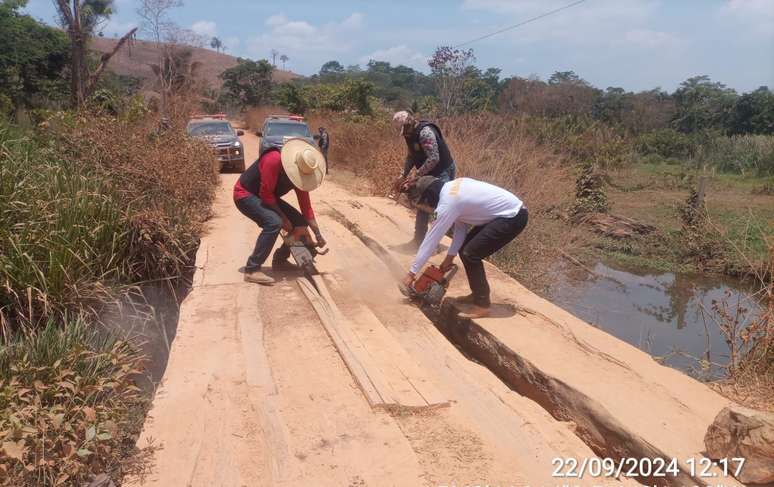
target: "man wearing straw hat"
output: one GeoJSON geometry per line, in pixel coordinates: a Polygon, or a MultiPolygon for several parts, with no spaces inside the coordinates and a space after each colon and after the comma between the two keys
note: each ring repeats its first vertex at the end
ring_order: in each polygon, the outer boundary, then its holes
{"type": "MultiPolygon", "coordinates": [[[[395,128],[400,130],[400,135],[404,137],[407,146],[408,152],[402,173],[396,182],[396,187],[400,187],[421,177],[428,175],[433,176],[445,182],[453,180],[456,175],[456,165],[454,160],[439,127],[433,123],[416,119],[413,114],[407,111],[399,111],[393,115],[393,124],[395,128]],[[408,177],[412,169],[417,169],[414,178],[408,177]]],[[[421,210],[417,210],[413,240],[406,245],[406,249],[416,250],[423,240],[427,232],[429,220],[429,214],[421,210]]]]}
{"type": "MultiPolygon", "coordinates": [[[[281,229],[288,232],[295,238],[306,237],[310,239],[309,228],[314,232],[317,245],[324,246],[325,242],[315,218],[309,194],[323,183],[326,171],[325,159],[318,149],[303,139],[290,139],[284,143],[282,149],[271,148],[262,153],[254,163],[242,173],[234,187],[233,198],[240,212],[255,222],[262,230],[257,239],[254,250],[248,258],[245,268],[245,281],[266,285],[274,284],[274,279],[262,272],[261,268],[271,252],[281,229]],[[301,212],[280,198],[291,190],[295,190],[301,212]]],[[[271,265],[275,271],[294,267],[288,260],[291,250],[284,244],[274,254],[271,265]]]]}

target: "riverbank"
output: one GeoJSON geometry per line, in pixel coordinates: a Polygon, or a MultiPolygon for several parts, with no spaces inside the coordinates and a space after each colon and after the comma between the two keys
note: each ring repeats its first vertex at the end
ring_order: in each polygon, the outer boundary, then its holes
{"type": "Polygon", "coordinates": [[[604,188],[609,204],[610,213],[630,218],[654,227],[655,231],[647,235],[618,239],[595,236],[584,253],[591,258],[605,258],[624,266],[663,271],[718,274],[754,279],[754,272],[766,272],[774,230],[774,177],[749,177],[708,173],[704,175],[706,216],[700,234],[707,242],[692,241],[695,236],[686,234],[682,211],[687,207],[691,191],[698,189],[698,171],[686,171],[682,166],[665,164],[634,164],[624,168],[607,171],[607,183],[604,188]],[[702,245],[709,247],[705,252],[695,250],[702,245]]]}

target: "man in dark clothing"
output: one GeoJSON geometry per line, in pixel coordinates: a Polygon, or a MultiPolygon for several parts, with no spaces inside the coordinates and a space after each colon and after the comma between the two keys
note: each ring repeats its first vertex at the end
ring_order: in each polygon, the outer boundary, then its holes
{"type": "MultiPolygon", "coordinates": [[[[439,127],[431,122],[418,120],[410,113],[406,111],[399,111],[393,117],[393,125],[400,129],[400,133],[404,138],[407,145],[408,152],[401,175],[397,182],[398,186],[406,185],[420,177],[428,175],[433,176],[446,183],[456,178],[456,165],[439,127]],[[412,178],[408,177],[412,170],[416,168],[416,173],[412,178]]],[[[429,214],[418,209],[415,224],[414,237],[408,246],[416,249],[426,236],[429,220],[429,214]]]]}
{"type": "Polygon", "coordinates": [[[318,131],[319,135],[318,145],[325,159],[326,163],[326,175],[329,169],[328,162],[328,152],[330,143],[330,139],[329,135],[327,131],[324,127],[319,127],[318,131]]]}
{"type": "MultiPolygon", "coordinates": [[[[325,161],[320,152],[312,145],[302,139],[291,139],[286,142],[281,151],[276,148],[268,149],[249,167],[241,175],[234,186],[233,199],[239,211],[263,228],[245,267],[245,281],[268,285],[274,284],[274,279],[262,272],[261,267],[268,257],[281,230],[288,232],[296,238],[309,237],[309,227],[315,233],[317,246],[324,246],[325,242],[315,218],[309,193],[321,185],[325,174],[325,161]],[[291,190],[296,192],[301,212],[280,198],[291,190]]],[[[276,270],[293,265],[287,261],[291,250],[284,244],[274,254],[271,266],[276,270]]]]}

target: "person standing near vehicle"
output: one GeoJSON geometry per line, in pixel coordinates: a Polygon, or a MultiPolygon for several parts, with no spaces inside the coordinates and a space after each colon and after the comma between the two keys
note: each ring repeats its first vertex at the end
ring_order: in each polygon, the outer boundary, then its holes
{"type": "Polygon", "coordinates": [[[490,288],[486,277],[483,260],[502,248],[520,234],[529,222],[527,208],[519,198],[503,188],[470,178],[461,178],[446,182],[431,176],[424,176],[408,184],[407,190],[409,199],[414,206],[427,212],[436,212],[437,219],[419,247],[416,257],[403,281],[403,285],[411,287],[417,275],[432,255],[446,232],[453,227],[452,243],[440,268],[444,273],[452,267],[455,256],[459,253],[466,272],[472,294],[457,299],[457,302],[473,305],[469,311],[459,315],[468,318],[482,318],[490,315],[490,288]]]}
{"type": "Polygon", "coordinates": [[[328,164],[328,153],[330,142],[330,138],[328,133],[326,129],[322,126],[318,128],[319,136],[318,144],[321,151],[325,159],[326,163],[326,175],[329,169],[328,164]]]}
{"type": "MultiPolygon", "coordinates": [[[[430,121],[417,120],[409,111],[399,111],[393,115],[393,125],[400,130],[400,135],[404,137],[408,150],[402,173],[395,183],[397,187],[403,186],[423,176],[433,176],[446,183],[456,178],[456,164],[438,126],[430,121]],[[414,177],[408,177],[412,169],[417,169],[414,177]]],[[[419,247],[426,235],[429,221],[429,214],[421,210],[417,210],[413,240],[406,245],[413,250],[419,247]]]]}
{"type": "MultiPolygon", "coordinates": [[[[262,230],[257,239],[253,252],[248,258],[245,268],[244,281],[267,285],[273,284],[275,280],[260,270],[271,252],[281,229],[288,232],[296,239],[311,239],[309,228],[314,232],[317,246],[322,247],[326,243],[319,229],[311,203],[309,192],[318,188],[324,180],[326,162],[321,152],[310,143],[302,139],[289,139],[281,149],[270,148],[262,153],[258,159],[241,174],[234,187],[233,198],[236,206],[241,213],[255,222],[262,230]],[[295,190],[301,212],[280,198],[291,190],[295,190]]],[[[290,256],[290,248],[283,244],[274,254],[271,265],[275,271],[296,267],[287,260],[290,256]]]]}

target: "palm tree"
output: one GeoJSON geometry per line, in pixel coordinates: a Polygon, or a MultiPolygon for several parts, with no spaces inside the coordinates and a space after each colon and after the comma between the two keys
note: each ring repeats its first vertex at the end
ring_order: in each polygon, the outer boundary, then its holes
{"type": "Polygon", "coordinates": [[[210,45],[212,48],[216,50],[216,52],[220,52],[220,51],[223,47],[222,41],[217,37],[213,37],[211,40],[210,45]]]}
{"type": "Polygon", "coordinates": [[[283,67],[283,70],[285,70],[285,65],[289,58],[286,54],[282,54],[280,57],[283,67]]]}

